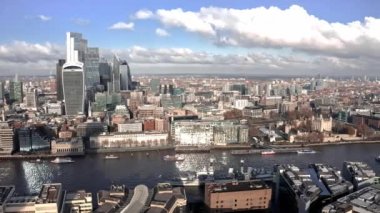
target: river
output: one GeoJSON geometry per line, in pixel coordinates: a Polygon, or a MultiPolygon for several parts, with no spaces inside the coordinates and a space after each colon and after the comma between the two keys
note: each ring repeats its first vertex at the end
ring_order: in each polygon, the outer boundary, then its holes
{"type": "Polygon", "coordinates": [[[181,154],[186,159],[182,162],[168,162],[163,160],[163,156],[167,154],[174,154],[174,151],[150,151],[148,156],[146,152],[126,153],[118,153],[119,159],[105,160],[105,154],[91,154],[84,157],[74,158],[75,163],[67,164],[52,164],[49,159],[38,163],[28,160],[0,160],[0,185],[12,184],[16,186],[16,191],[18,194],[31,193],[37,193],[43,183],[58,182],[62,183],[64,188],[69,191],[83,189],[95,193],[101,189],[108,189],[111,184],[123,184],[131,188],[139,184],[145,184],[149,187],[153,187],[157,183],[172,179],[175,176],[181,171],[193,170],[198,171],[208,166],[210,157],[216,158],[215,169],[215,174],[227,173],[229,167],[239,168],[241,159],[245,160],[245,166],[271,168],[276,164],[294,164],[302,168],[311,163],[325,163],[336,167],[340,170],[344,161],[362,161],[368,163],[375,171],[379,176],[380,172],[380,164],[373,159],[380,154],[380,144],[347,144],[345,145],[338,145],[314,147],[312,149],[316,150],[317,154],[278,154],[270,156],[252,155],[232,155],[227,151],[213,151],[210,153],[201,153],[181,154]]]}

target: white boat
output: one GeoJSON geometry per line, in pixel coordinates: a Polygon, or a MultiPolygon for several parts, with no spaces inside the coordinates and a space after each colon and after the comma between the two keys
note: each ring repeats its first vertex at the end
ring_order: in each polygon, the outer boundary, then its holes
{"type": "Polygon", "coordinates": [[[72,163],[74,162],[71,158],[67,157],[56,157],[55,159],[50,162],[58,164],[68,163],[72,163]]]}
{"type": "Polygon", "coordinates": [[[317,152],[313,150],[305,149],[307,150],[297,150],[297,154],[314,154],[317,152]]]}
{"type": "Polygon", "coordinates": [[[375,160],[379,162],[380,162],[380,155],[376,157],[375,160]]]}
{"type": "Polygon", "coordinates": [[[109,155],[107,155],[106,154],[105,159],[119,159],[119,157],[115,155],[111,154],[109,155]]]}
{"type": "Polygon", "coordinates": [[[185,160],[184,157],[176,155],[165,155],[164,158],[165,161],[183,161],[185,160]]]}
{"type": "Polygon", "coordinates": [[[271,150],[267,151],[263,151],[262,150],[261,155],[271,155],[275,154],[275,151],[271,150]]]}

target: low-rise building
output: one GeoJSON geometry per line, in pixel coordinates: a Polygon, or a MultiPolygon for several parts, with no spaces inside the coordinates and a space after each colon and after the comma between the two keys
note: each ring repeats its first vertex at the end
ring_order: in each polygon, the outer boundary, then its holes
{"type": "Polygon", "coordinates": [[[0,213],[6,212],[5,211],[7,202],[9,201],[12,196],[15,190],[15,186],[11,185],[9,186],[0,186],[0,213]]]}
{"type": "Polygon", "coordinates": [[[185,188],[181,187],[172,187],[171,184],[167,183],[159,183],[155,188],[153,198],[150,204],[149,210],[145,212],[147,213],[166,212],[182,212],[186,208],[187,200],[185,190],[185,188]]]}
{"type": "Polygon", "coordinates": [[[71,140],[67,140],[57,139],[52,141],[51,146],[51,153],[53,154],[65,156],[63,155],[83,155],[84,153],[84,147],[82,139],[80,137],[76,137],[74,138],[69,139],[71,140]]]}
{"type": "Polygon", "coordinates": [[[168,146],[168,133],[159,133],[151,132],[149,133],[118,133],[106,135],[101,135],[90,138],[90,148],[95,149],[105,149],[120,148],[124,148],[129,149],[127,148],[144,147],[153,147],[168,146]]]}
{"type": "Polygon", "coordinates": [[[63,207],[64,202],[65,192],[62,188],[62,185],[59,183],[53,183],[49,184],[43,184],[35,204],[35,212],[38,213],[60,213],[63,207]]]}
{"type": "Polygon", "coordinates": [[[244,117],[257,118],[262,118],[263,116],[263,112],[261,107],[245,107],[242,111],[243,118],[244,117]]]}
{"type": "Polygon", "coordinates": [[[118,132],[127,132],[131,133],[136,132],[142,132],[143,130],[143,126],[142,122],[138,121],[135,121],[131,122],[121,123],[117,125],[118,129],[118,132]]]}
{"type": "Polygon", "coordinates": [[[326,206],[322,209],[322,213],[331,213],[342,212],[347,213],[351,212],[366,213],[376,213],[380,212],[380,202],[379,198],[380,190],[380,184],[369,186],[339,199],[335,202],[326,206]]]}
{"type": "Polygon", "coordinates": [[[320,117],[316,118],[313,115],[312,120],[311,127],[312,131],[325,132],[323,131],[330,132],[332,131],[332,117],[326,118],[324,118],[321,114],[320,117]]]}
{"type": "Polygon", "coordinates": [[[209,208],[211,212],[223,212],[240,211],[261,210],[268,209],[270,206],[272,193],[272,189],[262,181],[254,180],[250,180],[248,181],[232,181],[217,183],[206,183],[205,188],[205,205],[209,208]]]}
{"type": "Polygon", "coordinates": [[[88,193],[83,190],[79,190],[79,191],[67,193],[65,199],[65,205],[64,212],[71,213],[88,213],[92,212],[93,208],[92,203],[92,194],[88,193]]]}
{"type": "Polygon", "coordinates": [[[11,197],[6,204],[5,211],[7,213],[16,213],[14,212],[21,213],[29,213],[34,212],[36,211],[35,207],[35,203],[36,203],[38,197],[36,196],[13,196],[15,197],[11,197]]]}

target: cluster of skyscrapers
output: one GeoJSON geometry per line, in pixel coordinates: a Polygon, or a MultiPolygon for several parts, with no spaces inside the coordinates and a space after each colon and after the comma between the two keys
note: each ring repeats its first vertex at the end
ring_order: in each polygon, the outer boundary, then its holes
{"type": "Polygon", "coordinates": [[[68,32],[66,36],[66,60],[62,59],[59,59],[57,65],[57,100],[64,100],[65,112],[66,115],[71,115],[86,114],[87,108],[94,99],[96,92],[101,92],[105,91],[118,93],[122,90],[132,90],[132,84],[130,70],[129,66],[126,60],[122,60],[114,54],[112,62],[107,61],[99,58],[99,49],[94,47],[88,47],[87,40],[82,37],[82,34],[78,33],[68,32]]]}

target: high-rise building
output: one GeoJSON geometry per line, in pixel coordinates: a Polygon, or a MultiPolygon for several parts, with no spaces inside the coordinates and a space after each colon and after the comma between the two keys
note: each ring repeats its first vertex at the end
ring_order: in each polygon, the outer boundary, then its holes
{"type": "Polygon", "coordinates": [[[57,94],[57,100],[63,101],[62,100],[64,99],[63,90],[62,72],[63,66],[66,61],[65,59],[59,59],[56,65],[56,76],[57,94]]]}
{"type": "Polygon", "coordinates": [[[67,35],[66,46],[67,44],[67,57],[66,62],[63,66],[63,88],[65,103],[65,109],[66,115],[71,115],[84,114],[85,83],[85,79],[83,67],[84,67],[83,63],[79,61],[79,57],[83,57],[81,51],[76,50],[76,44],[80,47],[85,43],[81,37],[81,35],[78,39],[78,34],[68,32],[67,35]]]}
{"type": "Polygon", "coordinates": [[[160,85],[160,79],[151,79],[150,82],[150,88],[153,94],[157,94],[159,93],[160,85]]]}
{"type": "Polygon", "coordinates": [[[85,74],[86,80],[85,80],[87,89],[88,88],[91,87],[100,83],[99,64],[99,49],[97,48],[87,48],[87,50],[85,54],[85,59],[84,63],[85,67],[85,74]]]}
{"type": "Polygon", "coordinates": [[[32,89],[31,91],[26,92],[26,106],[29,108],[36,108],[37,106],[37,91],[36,89],[32,89]]]}
{"type": "Polygon", "coordinates": [[[111,88],[108,88],[108,84],[111,80],[111,66],[105,59],[101,59],[99,63],[100,82],[100,84],[104,86],[104,89],[105,87],[107,91],[111,88]]]}
{"type": "Polygon", "coordinates": [[[120,83],[121,90],[132,90],[132,80],[130,70],[130,68],[126,60],[122,60],[120,64],[121,84],[120,83]]]}
{"type": "Polygon", "coordinates": [[[120,93],[120,66],[121,62],[119,58],[118,58],[115,54],[113,58],[112,69],[112,92],[118,93],[119,91],[120,93]]]}
{"type": "Polygon", "coordinates": [[[22,82],[18,80],[18,78],[17,73],[13,82],[12,80],[10,83],[9,90],[9,96],[12,102],[22,103],[23,101],[23,84],[22,82]]]}
{"type": "Polygon", "coordinates": [[[1,82],[0,80],[0,99],[3,100],[4,98],[4,94],[5,96],[4,91],[5,93],[4,88],[4,82],[1,82]]]}

